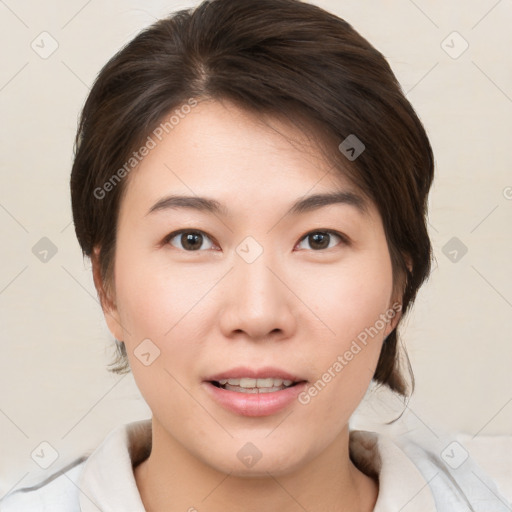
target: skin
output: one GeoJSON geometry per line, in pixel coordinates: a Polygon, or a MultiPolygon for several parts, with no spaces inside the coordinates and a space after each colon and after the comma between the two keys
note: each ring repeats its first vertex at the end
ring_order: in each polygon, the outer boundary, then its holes
{"type": "MultiPolygon", "coordinates": [[[[205,392],[203,378],[240,365],[259,368],[272,364],[315,383],[351,345],[353,340],[395,304],[390,256],[381,218],[374,205],[368,202],[366,214],[349,204],[335,204],[297,215],[285,215],[292,203],[305,195],[341,190],[358,191],[325,161],[315,145],[293,126],[255,116],[226,102],[201,102],[147,155],[130,177],[120,209],[115,260],[115,282],[110,306],[104,306],[105,317],[112,335],[125,342],[135,381],[152,412],[153,447],[150,457],[133,470],[146,511],[206,510],[210,512],[243,511],[373,511],[379,483],[361,472],[350,460],[348,420],[361,401],[374,374],[383,341],[399,320],[399,313],[305,406],[296,401],[279,413],[262,417],[244,417],[224,409],[205,392]],[[229,217],[182,207],[146,214],[155,203],[169,193],[212,197],[229,209],[229,217]],[[235,250],[247,236],[253,237],[264,251],[253,263],[247,263],[235,250]],[[148,337],[161,353],[148,367],[141,363],[133,352],[148,337]],[[244,467],[236,453],[251,441],[263,456],[252,468],[244,467]],[[190,248],[179,234],[168,241],[166,236],[182,228],[205,234],[190,248]],[[323,246],[307,235],[327,230],[342,233],[349,243],[333,234],[323,246]]],[[[100,294],[104,291],[96,258],[92,258],[95,282],[100,294]]]]}

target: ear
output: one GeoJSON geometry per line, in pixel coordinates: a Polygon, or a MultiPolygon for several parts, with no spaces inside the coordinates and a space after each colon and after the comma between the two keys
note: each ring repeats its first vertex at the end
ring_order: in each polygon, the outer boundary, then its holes
{"type": "Polygon", "coordinates": [[[388,319],[388,323],[385,329],[384,334],[385,339],[397,326],[402,315],[402,306],[401,302],[397,300],[392,303],[389,307],[385,314],[387,319],[388,319]]]}
{"type": "Polygon", "coordinates": [[[409,273],[411,273],[413,269],[412,259],[410,255],[408,254],[404,254],[403,256],[409,273]]]}
{"type": "Polygon", "coordinates": [[[120,320],[119,314],[116,303],[114,291],[109,289],[103,281],[101,276],[99,259],[100,251],[100,247],[95,246],[91,258],[94,284],[97,291],[104,316],[108,327],[114,338],[120,341],[124,341],[124,334],[120,320]]]}
{"type": "MultiPolygon", "coordinates": [[[[405,290],[407,279],[407,275],[401,276],[402,282],[400,286],[401,291],[396,293],[390,304],[386,313],[387,317],[390,319],[385,331],[385,337],[387,337],[397,326],[402,316],[402,310],[403,294],[405,290]]],[[[412,272],[413,267],[412,263],[412,259],[409,254],[402,254],[409,273],[412,272]]]]}

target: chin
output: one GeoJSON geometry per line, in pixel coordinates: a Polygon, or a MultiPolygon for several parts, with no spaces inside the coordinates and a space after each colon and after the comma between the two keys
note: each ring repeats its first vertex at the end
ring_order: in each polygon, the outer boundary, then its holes
{"type": "Polygon", "coordinates": [[[269,448],[258,450],[254,444],[248,442],[234,452],[229,458],[224,457],[229,451],[219,455],[220,460],[217,458],[203,461],[217,471],[234,476],[242,478],[267,478],[271,475],[276,477],[290,474],[294,472],[307,462],[302,457],[298,458],[296,447],[289,447],[289,453],[276,451],[280,448],[272,449],[269,448]],[[266,450],[271,451],[270,455],[265,455],[266,450]]]}

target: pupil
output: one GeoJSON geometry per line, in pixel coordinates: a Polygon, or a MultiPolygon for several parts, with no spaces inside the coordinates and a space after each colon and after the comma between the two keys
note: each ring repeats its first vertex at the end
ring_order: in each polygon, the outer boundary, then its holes
{"type": "Polygon", "coordinates": [[[318,248],[322,249],[328,247],[328,237],[329,235],[325,233],[316,233],[312,235],[310,235],[314,242],[315,243],[311,244],[312,248],[315,248],[315,244],[317,244],[317,249],[318,248]],[[318,246],[319,244],[320,246],[319,248],[318,246]]]}
{"type": "Polygon", "coordinates": [[[193,250],[201,246],[201,241],[202,235],[198,233],[189,233],[187,234],[183,234],[182,237],[182,243],[183,247],[188,248],[186,247],[193,249],[193,250]],[[199,244],[196,243],[199,241],[199,244]]]}

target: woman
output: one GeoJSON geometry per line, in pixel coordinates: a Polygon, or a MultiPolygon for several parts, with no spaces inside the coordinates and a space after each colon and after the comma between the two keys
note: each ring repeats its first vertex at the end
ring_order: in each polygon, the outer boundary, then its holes
{"type": "Polygon", "coordinates": [[[83,251],[92,260],[94,280],[108,327],[117,341],[120,354],[114,371],[130,371],[152,412],[152,420],[128,424],[113,432],[95,452],[41,486],[17,491],[3,501],[2,510],[103,511],[245,510],[315,511],[462,510],[509,511],[493,483],[469,459],[459,468],[449,468],[440,454],[406,440],[395,440],[370,432],[349,430],[348,423],[372,380],[405,397],[409,389],[399,361],[397,328],[430,271],[431,247],[426,226],[427,197],[433,178],[433,155],[426,133],[383,56],[345,22],[317,7],[293,0],[214,0],[159,21],[141,33],[107,63],[96,80],[82,112],[71,179],[71,194],[76,235],[83,251]]]}

